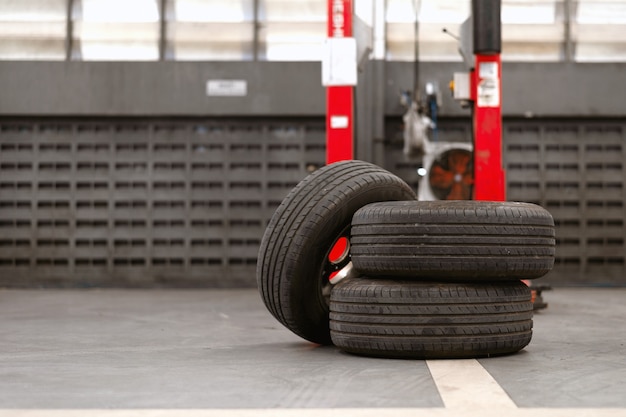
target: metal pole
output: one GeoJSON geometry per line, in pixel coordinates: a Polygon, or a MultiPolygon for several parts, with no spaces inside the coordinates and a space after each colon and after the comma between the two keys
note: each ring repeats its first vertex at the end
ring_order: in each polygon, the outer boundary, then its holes
{"type": "Polygon", "coordinates": [[[414,37],[414,77],[413,84],[414,90],[412,99],[419,102],[420,98],[420,90],[419,61],[420,57],[419,38],[419,12],[421,4],[421,0],[415,0],[414,3],[415,14],[414,37]]]}
{"type": "Polygon", "coordinates": [[[386,67],[385,63],[386,47],[386,21],[385,17],[386,5],[386,0],[375,0],[373,16],[374,25],[373,42],[373,63],[372,68],[374,72],[373,84],[370,88],[373,90],[372,97],[372,117],[373,121],[372,128],[372,162],[380,166],[385,166],[385,108],[384,99],[387,86],[386,81],[386,67]]]}
{"type": "Polygon", "coordinates": [[[502,99],[502,69],[500,53],[501,49],[501,0],[472,0],[473,36],[473,43],[475,59],[475,65],[471,79],[474,108],[474,200],[505,201],[505,175],[502,164],[502,115],[501,111],[502,99]]]}
{"type": "Polygon", "coordinates": [[[253,3],[253,57],[252,57],[255,62],[259,60],[259,39],[260,41],[259,32],[260,28],[259,17],[259,0],[254,0],[253,3]]]}
{"type": "Polygon", "coordinates": [[[574,46],[572,40],[572,31],[571,24],[573,12],[573,5],[571,0],[564,0],[563,3],[564,30],[564,62],[572,62],[574,59],[574,46]]]}
{"type": "Polygon", "coordinates": [[[66,5],[67,6],[66,13],[66,22],[65,45],[65,60],[69,62],[72,58],[73,40],[73,14],[74,0],[67,0],[66,5]]]}
{"type": "Polygon", "coordinates": [[[160,18],[159,23],[159,61],[164,61],[166,57],[166,49],[167,45],[166,38],[167,33],[166,32],[166,4],[167,0],[160,0],[159,7],[159,14],[160,18]]]}

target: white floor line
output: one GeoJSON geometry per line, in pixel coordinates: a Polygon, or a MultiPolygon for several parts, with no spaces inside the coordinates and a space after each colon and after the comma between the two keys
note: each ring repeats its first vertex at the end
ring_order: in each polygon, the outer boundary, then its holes
{"type": "Polygon", "coordinates": [[[504,390],[478,361],[474,359],[467,360],[430,360],[426,361],[428,367],[446,408],[451,409],[504,408],[517,408],[515,403],[504,390]]]}
{"type": "Polygon", "coordinates": [[[52,410],[32,409],[0,410],[0,417],[626,417],[626,409],[610,409],[606,408],[586,409],[564,408],[494,408],[484,409],[409,408],[327,409],[181,409],[108,410],[102,409],[77,409],[73,410],[63,409],[52,410]]]}
{"type": "Polygon", "coordinates": [[[314,408],[298,409],[294,408],[266,409],[137,409],[130,410],[124,409],[58,409],[54,410],[36,409],[0,409],[0,417],[417,417],[598,417],[626,417],[626,408],[518,408],[509,396],[478,361],[473,360],[439,360],[427,361],[427,365],[445,406],[434,408],[314,408]]]}

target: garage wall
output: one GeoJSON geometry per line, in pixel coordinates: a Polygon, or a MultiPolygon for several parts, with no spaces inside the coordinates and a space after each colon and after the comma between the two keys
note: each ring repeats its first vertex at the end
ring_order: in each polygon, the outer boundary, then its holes
{"type": "MultiPolygon", "coordinates": [[[[34,62],[0,61],[0,116],[182,116],[321,116],[325,110],[325,97],[321,82],[321,65],[316,62],[34,62]],[[206,82],[212,79],[247,80],[247,95],[240,97],[207,97],[206,82]]],[[[626,64],[522,63],[503,63],[503,112],[505,116],[536,117],[624,117],[626,113],[621,95],[616,93],[623,84],[623,76],[626,64]]],[[[385,115],[402,114],[398,96],[401,91],[414,89],[414,72],[416,68],[412,63],[371,61],[362,67],[360,78],[361,100],[368,94],[374,102],[385,103],[381,108],[385,115]]],[[[452,99],[447,88],[453,72],[465,70],[461,63],[423,63],[418,66],[420,83],[433,82],[439,85],[441,92],[441,117],[469,116],[469,112],[460,108],[452,99]]]]}
{"type": "Polygon", "coordinates": [[[324,121],[290,120],[119,120],[102,118],[95,120],[5,120],[0,123],[0,285],[7,286],[198,286],[225,287],[254,285],[257,252],[266,223],[289,190],[310,171],[324,164],[324,121]]]}
{"type": "Polygon", "coordinates": [[[222,62],[209,63],[167,62],[8,62],[0,62],[0,88],[3,93],[0,102],[0,115],[71,116],[243,116],[307,116],[324,114],[324,91],[321,85],[320,63],[222,62]],[[208,80],[245,80],[248,89],[243,96],[207,96],[208,80]]]}
{"type": "Polygon", "coordinates": [[[624,190],[626,175],[626,123],[613,121],[556,121],[533,123],[518,120],[507,123],[505,130],[504,155],[507,172],[508,198],[512,200],[536,202],[550,211],[554,217],[557,230],[557,252],[555,269],[551,277],[552,281],[572,284],[592,283],[626,285],[626,246],[624,242],[626,235],[625,217],[626,197],[624,190]]]}
{"type": "MultiPolygon", "coordinates": [[[[319,63],[48,63],[0,62],[0,267],[0,286],[147,286],[254,286],[255,254],[267,220],[287,192],[307,173],[324,162],[324,91],[320,85],[319,63]],[[246,79],[246,97],[207,97],[206,82],[210,79],[246,79]]],[[[625,69],[624,65],[505,64],[504,155],[509,199],[539,203],[553,212],[557,226],[557,266],[545,282],[560,284],[626,284],[624,166],[626,111],[613,91],[625,69]]],[[[412,63],[372,63],[363,70],[357,97],[360,117],[358,156],[381,164],[417,187],[419,161],[404,161],[401,154],[401,113],[398,92],[413,88],[412,63]]],[[[470,115],[450,99],[445,89],[441,95],[440,140],[470,141],[470,115]]],[[[454,64],[424,64],[420,66],[420,78],[446,86],[454,64]]]]}

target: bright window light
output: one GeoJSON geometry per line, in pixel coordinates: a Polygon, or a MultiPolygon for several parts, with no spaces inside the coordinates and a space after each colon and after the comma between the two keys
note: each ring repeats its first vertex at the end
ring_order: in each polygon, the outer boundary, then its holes
{"type": "Polygon", "coordinates": [[[388,0],[387,5],[385,20],[388,22],[399,23],[406,23],[415,22],[417,17],[417,13],[415,7],[414,0],[388,0]]]}
{"type": "Polygon", "coordinates": [[[65,58],[65,48],[67,3],[63,0],[0,0],[0,60],[61,60],[65,58]]]}
{"type": "Polygon", "coordinates": [[[259,0],[259,17],[261,21],[280,22],[326,22],[327,14],[327,0],[259,0]]]}
{"type": "Polygon", "coordinates": [[[516,3],[505,3],[502,4],[501,13],[502,24],[551,24],[555,23],[555,4],[539,4],[526,3],[522,4],[516,3]]]}
{"type": "Polygon", "coordinates": [[[173,4],[171,7],[174,15],[169,20],[174,20],[180,22],[248,22],[253,20],[253,0],[241,0],[237,1],[231,0],[172,0],[173,4]]]}
{"type": "MultiPolygon", "coordinates": [[[[626,24],[626,0],[619,1],[621,2],[601,1],[579,1],[577,9],[576,22],[582,24],[626,24]]],[[[615,36],[619,36],[616,30],[615,36]]]]}
{"type": "Polygon", "coordinates": [[[81,9],[75,13],[74,33],[75,37],[75,46],[79,51],[79,57],[84,60],[103,61],[142,61],[157,60],[159,56],[158,40],[159,36],[159,10],[157,0],[82,0],[81,9]]]}
{"type": "Polygon", "coordinates": [[[466,20],[470,13],[470,2],[466,0],[446,0],[436,1],[430,0],[420,2],[421,6],[419,12],[418,20],[421,22],[449,24],[451,23],[455,23],[459,24],[466,20]]]}
{"type": "Polygon", "coordinates": [[[0,22],[43,22],[64,21],[66,17],[66,0],[12,0],[14,1],[0,0],[0,22]]]}
{"type": "Polygon", "coordinates": [[[82,0],[82,21],[87,22],[155,22],[159,21],[159,14],[158,5],[156,0],[82,0]]]}
{"type": "Polygon", "coordinates": [[[373,17],[374,10],[374,0],[359,0],[354,3],[354,12],[355,16],[362,20],[366,24],[371,27],[374,25],[374,15],[373,17]]]}

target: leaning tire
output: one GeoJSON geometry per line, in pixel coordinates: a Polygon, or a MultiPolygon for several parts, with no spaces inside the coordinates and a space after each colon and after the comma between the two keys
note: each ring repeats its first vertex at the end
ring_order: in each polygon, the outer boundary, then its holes
{"type": "Polygon", "coordinates": [[[531,341],[533,308],[530,289],[519,281],[493,283],[438,283],[414,281],[378,280],[363,278],[355,278],[341,282],[333,288],[331,296],[330,328],[333,343],[346,352],[363,355],[380,357],[425,359],[432,358],[470,358],[514,353],[524,348],[531,341]]]}
{"type": "Polygon", "coordinates": [[[539,278],[551,270],[554,264],[555,246],[554,221],[549,212],[539,206],[527,203],[471,201],[414,201],[410,202],[387,202],[372,204],[360,209],[353,218],[351,236],[351,251],[354,268],[365,275],[387,277],[391,276],[421,279],[460,280],[483,281],[497,279],[528,279],[539,278]]]}
{"type": "Polygon", "coordinates": [[[348,250],[339,260],[329,261],[330,250],[340,238],[347,241],[353,214],[361,207],[378,201],[415,199],[415,193],[404,181],[384,169],[363,161],[344,161],[323,167],[305,178],[290,192],[277,209],[270,221],[261,242],[257,265],[257,282],[263,301],[273,316],[294,333],[310,341],[321,344],[330,344],[329,318],[330,278],[332,273],[345,267],[350,262],[348,250]]]}

